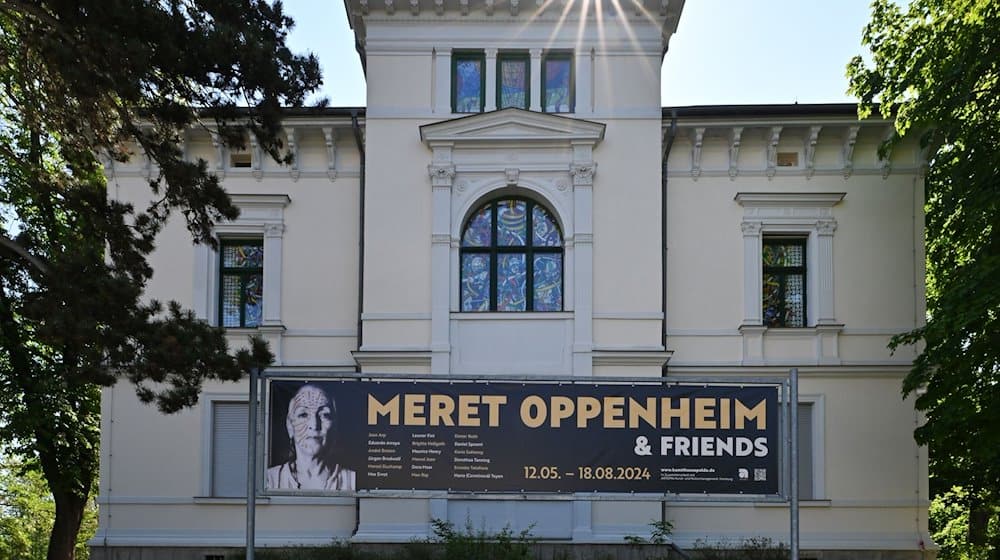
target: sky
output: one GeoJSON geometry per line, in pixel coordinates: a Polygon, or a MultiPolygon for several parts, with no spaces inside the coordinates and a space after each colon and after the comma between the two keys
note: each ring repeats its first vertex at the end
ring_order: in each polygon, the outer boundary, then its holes
{"type": "MultiPolygon", "coordinates": [[[[677,32],[672,38],[662,69],[661,100],[664,106],[777,103],[836,103],[854,101],[847,93],[846,65],[853,56],[862,53],[861,34],[870,14],[867,0],[686,0],[677,32]]],[[[287,41],[294,52],[312,52],[319,57],[325,84],[314,98],[327,97],[332,106],[365,106],[365,82],[342,0],[284,0],[285,11],[297,22],[287,41]]]]}

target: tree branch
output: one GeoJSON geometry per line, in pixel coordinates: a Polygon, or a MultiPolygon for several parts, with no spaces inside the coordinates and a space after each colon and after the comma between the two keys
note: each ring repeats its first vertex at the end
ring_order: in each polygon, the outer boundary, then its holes
{"type": "Polygon", "coordinates": [[[25,248],[15,241],[9,238],[4,235],[0,234],[0,247],[20,257],[27,262],[44,275],[49,274],[49,267],[43,260],[31,254],[25,248]]]}

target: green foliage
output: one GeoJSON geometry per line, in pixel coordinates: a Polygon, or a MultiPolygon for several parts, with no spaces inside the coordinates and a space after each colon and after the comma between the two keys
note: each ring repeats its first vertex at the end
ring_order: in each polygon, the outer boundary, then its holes
{"type": "Polygon", "coordinates": [[[898,134],[917,134],[931,161],[925,184],[928,293],[928,324],[894,338],[891,346],[914,345],[921,351],[903,385],[904,394],[917,394],[916,407],[926,413],[927,422],[915,431],[917,442],[929,445],[934,486],[945,491],[955,484],[965,487],[971,504],[1000,504],[1000,377],[1000,97],[1000,4],[994,0],[912,0],[904,9],[891,0],[876,0],[863,40],[872,53],[870,65],[857,56],[848,67],[852,92],[860,97],[864,114],[878,108],[885,117],[895,113],[898,134]]]}
{"type": "Polygon", "coordinates": [[[187,161],[178,147],[187,128],[201,126],[216,129],[225,144],[242,148],[250,132],[271,157],[288,161],[278,138],[282,105],[298,105],[320,82],[317,59],[294,55],[283,44],[291,23],[277,4],[261,0],[13,0],[0,2],[0,443],[41,470],[52,493],[55,515],[47,557],[70,560],[98,469],[100,389],[125,378],[134,383],[138,397],[169,413],[194,404],[205,379],[237,380],[250,368],[266,366],[273,357],[260,340],[235,358],[228,354],[223,332],[200,321],[176,304],[144,300],[143,294],[153,271],[146,260],[170,215],[185,224],[195,241],[213,244],[212,224],[239,214],[204,160],[187,161]],[[110,198],[98,155],[121,162],[140,152],[151,160],[150,203],[145,208],[110,198]]]}
{"type": "MultiPolygon", "coordinates": [[[[990,560],[990,546],[983,544],[973,544],[969,542],[970,496],[962,487],[954,487],[948,491],[938,494],[932,502],[929,511],[930,528],[934,542],[940,546],[938,560],[990,560]]],[[[986,538],[995,542],[1000,535],[1000,512],[993,511],[989,519],[986,538]]]]}
{"type": "Polygon", "coordinates": [[[531,527],[515,533],[508,525],[496,533],[487,532],[484,528],[475,529],[470,519],[466,520],[465,526],[458,530],[453,523],[435,518],[432,522],[435,537],[433,541],[443,545],[443,553],[440,560],[529,560],[530,556],[530,549],[535,540],[531,536],[531,527]]]}
{"type": "Polygon", "coordinates": [[[649,538],[637,535],[627,535],[623,538],[628,544],[635,545],[644,545],[648,544],[657,545],[663,545],[669,543],[669,538],[674,529],[673,522],[668,520],[654,520],[649,523],[651,529],[649,538]]]}
{"type": "Polygon", "coordinates": [[[752,537],[736,542],[723,541],[715,543],[710,543],[701,540],[696,541],[692,557],[697,560],[786,560],[791,556],[788,547],[782,543],[776,543],[769,538],[761,537],[752,537]]]}
{"type": "MultiPolygon", "coordinates": [[[[45,481],[38,469],[0,450],[0,560],[45,560],[48,544],[48,537],[55,515],[55,506],[45,481]]],[[[90,555],[86,543],[97,530],[97,508],[93,501],[88,501],[81,529],[76,542],[76,557],[86,560],[90,555]]]]}

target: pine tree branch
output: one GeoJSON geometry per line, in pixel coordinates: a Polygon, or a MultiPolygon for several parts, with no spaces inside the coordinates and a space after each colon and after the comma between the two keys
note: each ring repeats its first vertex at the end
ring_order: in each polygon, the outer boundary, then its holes
{"type": "Polygon", "coordinates": [[[0,234],[0,247],[22,259],[33,266],[37,270],[44,275],[49,274],[49,267],[43,260],[30,253],[20,244],[4,235],[0,234]]]}

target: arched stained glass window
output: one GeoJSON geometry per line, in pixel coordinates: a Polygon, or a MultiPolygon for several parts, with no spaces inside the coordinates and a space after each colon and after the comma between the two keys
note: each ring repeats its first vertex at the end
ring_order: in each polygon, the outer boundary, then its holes
{"type": "Polygon", "coordinates": [[[483,311],[561,311],[563,307],[563,258],[562,235],[557,224],[548,210],[531,200],[519,198],[506,198],[487,203],[474,212],[463,229],[461,244],[461,310],[466,312],[483,311]]]}

